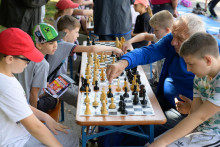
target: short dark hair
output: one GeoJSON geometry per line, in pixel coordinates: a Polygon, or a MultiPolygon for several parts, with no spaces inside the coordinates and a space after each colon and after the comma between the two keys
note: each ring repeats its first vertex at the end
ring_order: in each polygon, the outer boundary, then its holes
{"type": "Polygon", "coordinates": [[[78,27],[79,29],[81,26],[78,20],[72,16],[68,15],[64,15],[66,16],[62,16],[59,20],[57,24],[57,27],[58,31],[63,31],[65,29],[72,30],[78,27]]]}
{"type": "Polygon", "coordinates": [[[219,51],[218,44],[215,38],[211,35],[207,33],[202,32],[198,32],[198,33],[193,34],[188,40],[184,41],[180,49],[180,56],[184,57],[185,56],[192,55],[198,58],[202,58],[206,55],[210,55],[216,58],[219,56],[219,51]]]}

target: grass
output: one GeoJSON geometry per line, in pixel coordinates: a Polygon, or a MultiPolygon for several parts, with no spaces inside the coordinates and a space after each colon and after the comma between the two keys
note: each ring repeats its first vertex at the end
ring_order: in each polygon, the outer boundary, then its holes
{"type": "MultiPolygon", "coordinates": [[[[46,12],[44,21],[47,23],[51,24],[52,26],[54,22],[54,19],[53,21],[54,15],[57,11],[55,7],[56,4],[58,0],[50,0],[46,5],[46,12]]],[[[0,25],[0,32],[6,29],[6,28],[0,25]]],[[[1,0],[0,0],[0,4],[1,4],[1,0]]]]}

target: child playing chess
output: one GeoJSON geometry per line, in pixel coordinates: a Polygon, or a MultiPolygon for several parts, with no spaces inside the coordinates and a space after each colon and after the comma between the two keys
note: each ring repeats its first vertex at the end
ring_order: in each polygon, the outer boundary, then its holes
{"type": "MultiPolygon", "coordinates": [[[[74,43],[77,39],[79,36],[80,23],[74,17],[69,15],[64,15],[66,16],[61,17],[57,25],[58,31],[61,31],[66,32],[66,36],[58,42],[58,47],[56,53],[53,55],[49,55],[47,59],[48,63],[49,61],[50,67],[49,74],[51,73],[63,62],[62,66],[61,67],[57,72],[55,76],[60,74],[61,73],[66,74],[67,70],[67,63],[68,65],[67,59],[70,54],[70,56],[72,55],[76,52],[83,52],[94,53],[106,51],[112,51],[117,53],[118,54],[123,54],[123,52],[122,50],[115,47],[106,46],[96,45],[88,46],[84,46],[78,45],[74,43]]],[[[67,99],[69,99],[64,101],[66,101],[67,102],[69,100],[69,104],[76,106],[77,96],[76,94],[75,96],[71,98],[65,97],[64,96],[60,98],[67,99]],[[73,101],[70,100],[75,100],[73,101]]]]}
{"type": "Polygon", "coordinates": [[[166,146],[171,147],[184,146],[182,147],[197,146],[219,146],[220,134],[220,101],[219,97],[220,91],[220,61],[219,50],[217,42],[210,34],[204,33],[197,33],[192,35],[188,40],[184,42],[180,50],[180,54],[184,59],[187,65],[187,70],[193,72],[196,76],[194,79],[193,101],[191,107],[189,115],[184,119],[180,122],[173,128],[155,140],[149,147],[164,147],[166,146]]]}
{"type": "MultiPolygon", "coordinates": [[[[166,35],[171,32],[172,27],[173,23],[173,18],[172,14],[168,11],[167,10],[163,10],[155,14],[151,17],[149,22],[151,27],[153,28],[154,32],[154,34],[144,33],[139,34],[124,43],[122,48],[125,53],[127,49],[133,49],[132,44],[136,42],[141,42],[139,41],[145,40],[149,41],[158,42],[159,40],[160,39],[166,35]]],[[[159,61],[158,60],[156,66],[155,77],[156,81],[159,81],[159,77],[162,69],[163,64],[163,60],[159,61]]]]}
{"type": "Polygon", "coordinates": [[[78,146],[78,137],[73,137],[73,132],[65,130],[67,127],[64,126],[54,121],[48,114],[44,113],[29,105],[26,98],[25,93],[21,85],[16,79],[13,74],[22,72],[27,65],[30,61],[35,62],[41,62],[44,57],[40,51],[36,49],[33,42],[31,38],[28,34],[17,28],[10,28],[5,30],[0,33],[0,82],[1,80],[0,89],[0,115],[1,119],[0,124],[1,129],[0,136],[0,146],[20,146],[24,147],[35,146],[55,146],[59,147],[64,146],[78,146]],[[47,127],[40,121],[40,120],[44,121],[47,127]],[[55,136],[49,131],[51,130],[55,135],[55,136]],[[57,132],[58,130],[64,132],[57,132]]]}
{"type": "MultiPolygon", "coordinates": [[[[136,12],[137,12],[141,14],[137,16],[135,25],[134,29],[131,34],[132,36],[133,37],[139,34],[140,33],[145,33],[143,32],[151,33],[151,29],[152,31],[150,24],[149,26],[149,21],[152,16],[152,13],[151,8],[149,4],[149,1],[147,0],[135,0],[134,4],[134,8],[136,12]]],[[[148,45],[148,40],[141,40],[143,41],[135,42],[132,44],[134,48],[137,48],[148,45]]]]}

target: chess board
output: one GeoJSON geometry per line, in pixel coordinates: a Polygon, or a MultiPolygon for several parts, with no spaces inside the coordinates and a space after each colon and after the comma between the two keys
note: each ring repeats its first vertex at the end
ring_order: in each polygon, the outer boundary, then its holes
{"type": "MultiPolygon", "coordinates": [[[[111,104],[111,98],[107,98],[107,105],[108,114],[106,115],[115,116],[134,115],[154,115],[154,112],[150,101],[147,95],[145,98],[147,100],[147,104],[146,105],[142,105],[141,102],[143,100],[143,96],[138,99],[140,100],[138,104],[136,105],[133,104],[133,100],[134,96],[131,91],[127,93],[129,93],[129,97],[124,99],[124,101],[126,105],[125,109],[126,109],[128,113],[126,114],[122,114],[120,113],[122,112],[118,111],[120,98],[120,95],[123,95],[123,89],[122,92],[115,92],[113,93],[114,101],[115,105],[116,103],[116,108],[114,109],[109,109],[109,105],[111,104]]],[[[88,95],[90,99],[90,104],[89,102],[90,107],[91,115],[85,115],[86,106],[84,102],[85,97],[86,99],[86,94],[84,91],[82,94],[82,98],[80,111],[81,109],[80,115],[85,116],[98,116],[102,115],[101,112],[101,104],[102,106],[100,99],[101,93],[101,89],[100,91],[96,93],[96,99],[99,104],[99,106],[95,107],[94,108],[93,103],[95,99],[95,92],[90,92],[88,95]]],[[[107,90],[106,91],[107,93],[107,90]]]]}
{"type": "MultiPolygon", "coordinates": [[[[139,104],[134,106],[133,101],[134,95],[132,95],[132,91],[128,92],[129,94],[129,98],[125,98],[126,109],[128,113],[126,114],[121,114],[120,110],[119,112],[118,110],[119,106],[120,96],[124,94],[124,93],[123,89],[121,92],[116,92],[115,88],[116,88],[118,84],[118,80],[119,78],[120,87],[122,88],[124,84],[124,79],[128,80],[127,76],[125,70],[122,75],[121,75],[117,78],[113,80],[111,84],[112,86],[112,90],[114,101],[116,105],[116,109],[108,109],[108,107],[111,103],[111,98],[107,98],[107,103],[108,115],[118,116],[123,115],[154,115],[154,112],[150,101],[147,95],[146,94],[147,105],[142,105],[141,102],[143,98],[139,96],[139,104]]],[[[105,88],[106,94],[108,90],[107,86],[110,84],[107,80],[106,73],[106,69],[104,69],[105,77],[105,81],[101,81],[101,75],[100,77],[102,67],[106,67],[107,65],[112,63],[112,59],[111,55],[107,55],[108,60],[102,63],[100,61],[100,66],[98,75],[97,75],[99,91],[96,94],[96,98],[99,104],[99,106],[97,107],[93,107],[92,103],[94,102],[95,97],[95,93],[93,90],[92,81],[93,83],[94,69],[94,65],[91,66],[91,72],[90,70],[91,78],[89,79],[90,83],[90,88],[92,89],[92,93],[90,91],[88,95],[90,100],[89,106],[90,104],[90,110],[92,113],[90,116],[102,115],[100,110],[102,105],[100,99],[101,91],[104,86],[105,88]]],[[[86,98],[86,93],[82,91],[82,94],[80,106],[80,115],[85,116],[86,105],[83,100],[86,98]]],[[[82,69],[81,74],[85,77],[86,77],[85,73],[86,67],[82,69]]],[[[97,55],[97,58],[101,59],[101,55],[97,55]]],[[[132,86],[130,85],[132,84],[128,83],[128,87],[132,86]]],[[[93,58],[94,54],[90,54],[92,55],[92,59],[94,60],[93,58]]],[[[85,62],[88,63],[88,57],[85,62]]],[[[137,67],[137,71],[140,73],[139,69],[137,67]]],[[[115,59],[115,62],[117,62],[117,59],[115,59]]]]}

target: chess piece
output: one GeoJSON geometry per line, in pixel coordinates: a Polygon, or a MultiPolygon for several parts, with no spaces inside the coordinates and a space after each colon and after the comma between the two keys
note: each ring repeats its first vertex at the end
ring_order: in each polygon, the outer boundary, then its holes
{"type": "Polygon", "coordinates": [[[85,75],[89,75],[90,73],[90,71],[91,69],[89,64],[87,64],[86,68],[85,75]]]}
{"type": "Polygon", "coordinates": [[[102,88],[102,92],[100,97],[100,101],[106,100],[106,95],[105,90],[106,89],[102,88]]]}
{"type": "Polygon", "coordinates": [[[86,103],[86,106],[85,115],[91,115],[91,112],[89,107],[89,103],[86,103]]]}
{"type": "Polygon", "coordinates": [[[102,105],[101,114],[105,115],[109,114],[108,113],[106,106],[106,104],[103,100],[102,105]]]}
{"type": "Polygon", "coordinates": [[[100,65],[98,57],[96,63],[97,63],[97,67],[100,68],[100,65]]]}
{"type": "Polygon", "coordinates": [[[137,79],[136,86],[137,87],[136,90],[138,93],[140,90],[139,84],[137,79]]]}
{"type": "Polygon", "coordinates": [[[124,97],[121,95],[120,94],[120,98],[118,111],[122,111],[122,109],[124,109],[126,105],[124,101],[124,97]]]}
{"type": "Polygon", "coordinates": [[[128,83],[126,78],[124,78],[124,84],[123,89],[124,91],[126,86],[127,87],[127,91],[129,91],[128,87],[128,83]]]}
{"type": "Polygon", "coordinates": [[[113,50],[111,56],[111,57],[115,57],[113,50]]]}
{"type": "Polygon", "coordinates": [[[112,61],[113,59],[112,64],[115,64],[115,57],[114,58],[113,56],[112,61]]]}
{"type": "Polygon", "coordinates": [[[108,61],[107,56],[106,54],[105,57],[104,61],[108,61]]]}
{"type": "Polygon", "coordinates": [[[118,49],[119,47],[119,42],[120,44],[118,37],[116,37],[116,39],[115,44],[118,49]]]}
{"type": "Polygon", "coordinates": [[[101,55],[100,59],[101,57],[100,61],[101,63],[104,62],[104,51],[103,53],[102,51],[101,55]]]}
{"type": "Polygon", "coordinates": [[[99,104],[97,100],[97,93],[95,93],[95,95],[93,105],[95,107],[97,107],[99,104]]]}
{"type": "Polygon", "coordinates": [[[112,96],[111,100],[111,104],[109,105],[109,109],[115,109],[116,107],[116,105],[114,103],[114,98],[112,96]]]}
{"type": "Polygon", "coordinates": [[[93,61],[91,53],[89,53],[89,56],[88,61],[91,66],[93,65],[93,61]]]}
{"type": "Polygon", "coordinates": [[[146,86],[142,85],[140,86],[139,97],[143,97],[143,93],[145,93],[146,92],[145,87],[146,86]]]}
{"type": "Polygon", "coordinates": [[[88,94],[89,90],[88,92],[88,85],[86,88],[86,97],[84,101],[84,103],[90,103],[90,98],[89,100],[88,94]]]}
{"type": "Polygon", "coordinates": [[[90,75],[86,75],[87,83],[88,84],[90,84],[90,79],[89,81],[90,75]]]}
{"type": "Polygon", "coordinates": [[[134,85],[136,85],[136,75],[134,75],[132,82],[132,84],[130,88],[133,92],[134,90],[134,85]]]}
{"type": "Polygon", "coordinates": [[[142,105],[147,105],[147,100],[145,99],[145,95],[147,94],[143,93],[143,100],[141,102],[142,105]]]}
{"type": "Polygon", "coordinates": [[[95,82],[98,81],[97,75],[94,74],[92,85],[95,85],[95,82]]]}
{"type": "Polygon", "coordinates": [[[107,94],[108,99],[109,98],[113,97],[112,91],[110,87],[109,90],[107,94]]]}
{"type": "Polygon", "coordinates": [[[86,83],[83,81],[85,81],[83,76],[81,76],[81,84],[82,82],[80,89],[81,93],[83,91],[86,91],[86,83]]]}
{"type": "Polygon", "coordinates": [[[137,105],[139,103],[139,99],[137,95],[138,95],[137,92],[135,92],[133,102],[134,105],[137,105]]]}
{"type": "Polygon", "coordinates": [[[132,95],[136,94],[134,93],[137,92],[137,85],[134,85],[134,89],[132,93],[132,95]]]}
{"type": "Polygon", "coordinates": [[[92,43],[92,45],[95,45],[95,38],[93,38],[92,43]]]}
{"type": "Polygon", "coordinates": [[[120,79],[118,79],[117,84],[117,86],[116,91],[119,92],[121,91],[120,83],[120,79]]]}
{"type": "Polygon", "coordinates": [[[99,89],[98,85],[98,81],[96,80],[95,82],[94,91],[98,91],[99,89]]]}
{"type": "Polygon", "coordinates": [[[102,81],[105,81],[105,77],[104,68],[101,68],[101,76],[100,74],[101,78],[100,80],[102,81]]]}
{"type": "Polygon", "coordinates": [[[87,46],[91,46],[90,39],[88,35],[87,40],[87,46]]]}
{"type": "Polygon", "coordinates": [[[127,92],[127,87],[125,87],[125,93],[122,95],[126,98],[130,97],[129,96],[129,94],[127,92]]]}
{"type": "Polygon", "coordinates": [[[93,59],[95,62],[97,58],[97,54],[95,53],[93,53],[93,59]]]}

